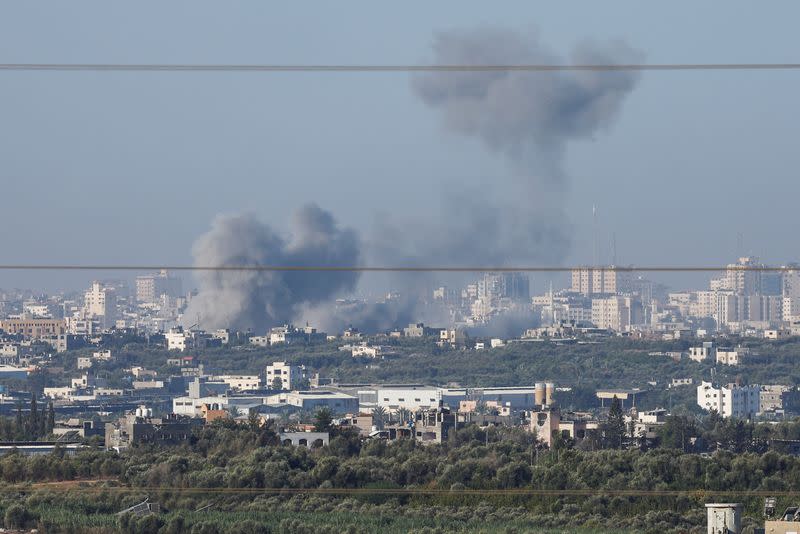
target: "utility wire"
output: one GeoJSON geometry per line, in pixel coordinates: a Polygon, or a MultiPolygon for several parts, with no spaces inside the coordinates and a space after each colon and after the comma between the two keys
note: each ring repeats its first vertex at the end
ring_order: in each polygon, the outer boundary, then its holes
{"type": "Polygon", "coordinates": [[[711,272],[734,271],[778,272],[800,271],[800,266],[751,266],[747,265],[709,266],[594,266],[577,265],[573,266],[494,266],[490,265],[466,266],[374,266],[328,265],[218,265],[113,265],[91,264],[0,264],[0,270],[26,270],[37,271],[44,270],[87,271],[253,271],[298,272],[454,272],[570,272],[574,270],[603,270],[621,272],[711,272]]]}
{"type": "Polygon", "coordinates": [[[460,64],[434,65],[320,64],[131,64],[109,63],[0,63],[0,70],[9,71],[125,71],[214,72],[467,72],[549,72],[572,71],[711,71],[800,70],[800,63],[675,63],[653,64],[510,64],[500,65],[460,64]]]}

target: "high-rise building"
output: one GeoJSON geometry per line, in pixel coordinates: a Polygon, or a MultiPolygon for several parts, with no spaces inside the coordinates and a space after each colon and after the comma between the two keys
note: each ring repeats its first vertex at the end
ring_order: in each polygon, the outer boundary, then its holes
{"type": "Polygon", "coordinates": [[[608,296],[610,297],[592,299],[592,310],[591,314],[592,320],[596,327],[620,332],[629,330],[631,325],[641,324],[643,321],[643,316],[644,312],[641,301],[635,297],[617,296],[608,296]]]}
{"type": "Polygon", "coordinates": [[[762,294],[762,277],[763,271],[756,270],[764,265],[759,263],[757,258],[751,257],[742,257],[734,264],[729,264],[724,277],[725,281],[725,287],[719,289],[726,289],[741,295],[762,294]]]}
{"type": "Polygon", "coordinates": [[[580,293],[587,296],[597,294],[617,294],[631,291],[631,273],[628,271],[622,271],[613,266],[597,269],[585,268],[572,269],[572,280],[571,291],[575,293],[580,293]]]}
{"type": "Polygon", "coordinates": [[[800,298],[800,265],[796,264],[790,264],[782,273],[782,293],[783,297],[800,298]]]}
{"type": "Polygon", "coordinates": [[[99,320],[104,328],[112,326],[115,322],[116,310],[116,294],[113,289],[105,287],[100,282],[94,281],[92,286],[84,295],[84,305],[83,312],[86,317],[99,320]]]}
{"type": "Polygon", "coordinates": [[[147,304],[157,303],[162,295],[166,295],[170,297],[177,297],[181,295],[182,287],[181,279],[170,275],[165,269],[158,273],[136,277],[136,299],[138,303],[147,304]]]}

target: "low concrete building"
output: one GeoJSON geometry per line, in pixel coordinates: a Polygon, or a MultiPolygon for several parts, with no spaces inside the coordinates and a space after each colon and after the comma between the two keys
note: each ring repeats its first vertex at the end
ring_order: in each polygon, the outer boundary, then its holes
{"type": "Polygon", "coordinates": [[[326,446],[329,444],[329,432],[282,432],[280,435],[280,440],[283,445],[304,446],[310,448],[316,448],[326,446]]]}
{"type": "Polygon", "coordinates": [[[176,445],[188,441],[192,435],[194,429],[204,423],[203,419],[172,414],[165,417],[157,418],[152,416],[152,411],[141,406],[134,412],[114,422],[106,423],[105,434],[105,445],[107,449],[121,450],[134,445],[143,444],[176,445]]]}

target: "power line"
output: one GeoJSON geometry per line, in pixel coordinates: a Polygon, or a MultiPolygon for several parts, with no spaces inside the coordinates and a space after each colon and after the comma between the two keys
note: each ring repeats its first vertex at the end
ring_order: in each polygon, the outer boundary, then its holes
{"type": "Polygon", "coordinates": [[[388,65],[366,64],[358,65],[332,64],[156,64],[83,63],[1,63],[0,70],[11,71],[80,71],[157,72],[161,71],[176,72],[497,72],[549,72],[572,71],[715,71],[800,70],[800,63],[687,63],[641,64],[526,64],[486,65],[464,64],[432,65],[388,65]]]}
{"type": "Polygon", "coordinates": [[[711,272],[732,271],[787,272],[800,270],[798,266],[759,266],[741,265],[719,266],[587,266],[583,265],[567,266],[493,266],[489,265],[479,266],[378,266],[322,265],[262,265],[258,264],[240,265],[133,265],[72,264],[0,264],[0,270],[26,270],[35,271],[54,270],[77,271],[244,271],[303,272],[464,272],[468,273],[481,272],[570,272],[574,270],[603,270],[621,272],[711,272]]]}

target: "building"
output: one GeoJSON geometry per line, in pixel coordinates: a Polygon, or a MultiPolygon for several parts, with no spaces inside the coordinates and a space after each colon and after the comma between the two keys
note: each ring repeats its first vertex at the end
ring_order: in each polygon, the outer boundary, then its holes
{"type": "Polygon", "coordinates": [[[107,449],[121,450],[133,445],[142,444],[175,445],[189,441],[195,427],[203,425],[203,419],[172,414],[162,418],[153,417],[151,409],[139,406],[136,411],[114,422],[106,423],[105,436],[105,445],[107,449]]]}
{"type": "Polygon", "coordinates": [[[783,412],[785,405],[785,395],[791,389],[786,386],[780,385],[764,385],[766,386],[761,386],[759,394],[759,413],[776,412],[783,412]]]}
{"type": "Polygon", "coordinates": [[[760,412],[760,403],[761,387],[757,385],[750,385],[742,386],[734,384],[715,388],[712,383],[703,381],[697,388],[697,404],[706,411],[715,411],[723,417],[743,418],[755,415],[760,412]]]}
{"type": "Polygon", "coordinates": [[[301,343],[319,341],[325,341],[327,337],[325,333],[317,332],[316,328],[307,325],[302,328],[297,328],[292,325],[285,325],[278,327],[271,328],[268,334],[270,345],[281,344],[301,343]]]}
{"type": "Polygon", "coordinates": [[[261,380],[259,376],[255,375],[225,375],[214,377],[214,380],[222,382],[228,385],[231,390],[238,391],[242,391],[257,390],[261,388],[261,380]]]}
{"type": "Polygon", "coordinates": [[[643,322],[644,312],[641,301],[636,297],[615,296],[617,295],[604,298],[596,298],[592,300],[592,323],[598,328],[621,332],[628,331],[632,325],[640,324],[643,322]]]}
{"type": "Polygon", "coordinates": [[[136,301],[140,304],[157,304],[163,295],[174,298],[179,297],[182,292],[182,283],[181,279],[170,275],[166,270],[162,270],[158,273],[136,277],[136,301]]]}
{"type": "Polygon", "coordinates": [[[290,365],[285,362],[274,362],[266,367],[266,386],[272,389],[291,390],[299,386],[306,378],[306,371],[305,366],[290,365]],[[279,385],[281,387],[274,387],[279,385]]]}
{"type": "Polygon", "coordinates": [[[351,346],[351,353],[353,357],[384,358],[383,348],[380,346],[370,346],[365,343],[360,344],[351,346]]]}
{"type": "Polygon", "coordinates": [[[633,423],[635,437],[649,440],[653,440],[657,438],[660,427],[666,423],[666,419],[668,415],[667,410],[663,409],[657,409],[644,412],[639,412],[633,423]]]}
{"type": "Polygon", "coordinates": [[[716,349],[716,362],[725,365],[736,366],[741,364],[745,356],[749,353],[749,349],[744,347],[731,348],[729,347],[721,347],[716,349]]]}
{"type": "Polygon", "coordinates": [[[97,319],[103,328],[110,328],[115,324],[116,318],[116,292],[111,288],[105,287],[100,282],[94,281],[90,289],[84,294],[84,316],[87,318],[97,319]]]}
{"type": "Polygon", "coordinates": [[[764,331],[764,338],[771,340],[777,340],[784,339],[791,336],[791,330],[785,329],[768,329],[764,331]]]}
{"type": "Polygon", "coordinates": [[[621,271],[615,268],[615,265],[610,267],[597,269],[585,268],[572,269],[572,277],[571,292],[583,294],[585,296],[591,296],[599,294],[616,294],[629,292],[631,288],[631,273],[628,271],[621,271]]]}
{"type": "Polygon", "coordinates": [[[18,319],[10,319],[0,320],[0,329],[9,334],[21,335],[27,338],[34,339],[48,338],[66,334],[66,322],[62,319],[36,319],[23,317],[18,319]]]}
{"type": "Polygon", "coordinates": [[[460,401],[467,399],[467,389],[452,389],[415,385],[389,385],[368,389],[363,389],[358,391],[360,402],[367,409],[378,406],[393,412],[404,408],[413,412],[425,409],[435,409],[442,406],[458,408],[460,401]]]}
{"type": "Polygon", "coordinates": [[[431,336],[434,337],[438,337],[442,329],[440,328],[435,328],[427,327],[422,323],[413,323],[403,329],[403,333],[404,337],[415,338],[419,338],[431,336]]]}
{"type": "Polygon", "coordinates": [[[284,445],[301,446],[309,448],[317,448],[327,446],[329,442],[329,432],[280,432],[280,442],[284,445]]]}
{"type": "Polygon", "coordinates": [[[689,352],[689,359],[696,362],[702,362],[707,360],[716,358],[716,348],[712,342],[703,342],[701,346],[690,347],[689,352]]]}
{"type": "Polygon", "coordinates": [[[321,408],[328,408],[333,414],[344,414],[358,412],[359,404],[359,399],[357,397],[340,392],[323,390],[314,390],[312,391],[296,391],[281,393],[266,398],[266,404],[272,406],[292,406],[309,412],[313,412],[321,408]]]}

